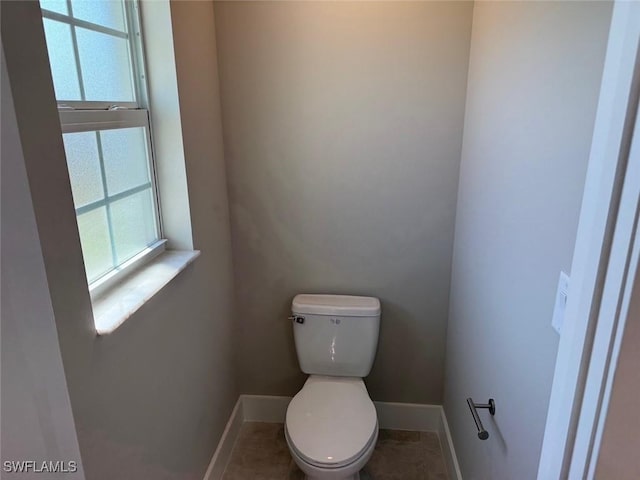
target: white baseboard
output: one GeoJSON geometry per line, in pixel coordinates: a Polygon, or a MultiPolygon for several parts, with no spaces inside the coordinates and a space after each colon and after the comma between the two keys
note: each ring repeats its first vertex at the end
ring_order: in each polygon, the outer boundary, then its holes
{"type": "MultiPolygon", "coordinates": [[[[408,404],[404,403],[374,402],[377,411],[379,428],[401,430],[438,432],[450,480],[462,480],[461,474],[444,411],[440,405],[408,404]]],[[[204,480],[220,480],[230,456],[241,426],[243,422],[254,422],[285,423],[286,411],[292,397],[253,395],[240,395],[205,475],[204,480]]]]}
{"type": "Polygon", "coordinates": [[[451,480],[462,480],[462,476],[449,427],[444,409],[441,406],[441,412],[438,432],[445,462],[450,479],[451,480]]]}
{"type": "Polygon", "coordinates": [[[239,433],[241,425],[244,421],[242,396],[240,396],[233,410],[224,430],[220,440],[205,474],[204,480],[221,480],[225,468],[230,458],[232,450],[239,433]]]}
{"type": "Polygon", "coordinates": [[[379,427],[384,429],[435,432],[439,431],[440,418],[442,408],[438,405],[415,404],[403,403],[381,402],[374,402],[377,411],[379,427]]]}

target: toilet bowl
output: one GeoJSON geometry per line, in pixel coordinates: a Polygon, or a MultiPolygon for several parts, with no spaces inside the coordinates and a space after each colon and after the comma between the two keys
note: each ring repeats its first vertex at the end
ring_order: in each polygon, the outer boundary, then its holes
{"type": "Polygon", "coordinates": [[[285,436],[293,459],[309,480],[359,480],[361,471],[373,453],[378,436],[378,424],[375,406],[370,398],[363,380],[370,372],[377,347],[380,316],[380,303],[377,298],[336,295],[296,295],[292,305],[294,336],[297,355],[302,371],[310,375],[302,388],[291,401],[286,412],[285,436]]]}
{"type": "Polygon", "coordinates": [[[370,458],[374,450],[378,435],[378,427],[376,411],[361,378],[330,377],[311,375],[302,389],[292,400],[287,410],[285,428],[285,436],[293,459],[309,480],[356,480],[360,478],[359,473],[370,458]]]}

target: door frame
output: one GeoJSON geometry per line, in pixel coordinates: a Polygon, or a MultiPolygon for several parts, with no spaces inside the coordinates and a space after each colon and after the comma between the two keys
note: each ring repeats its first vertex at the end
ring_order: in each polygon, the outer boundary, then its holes
{"type": "Polygon", "coordinates": [[[640,2],[628,2],[616,0],[614,4],[597,112],[571,272],[571,283],[566,308],[565,319],[559,345],[538,471],[537,480],[593,478],[616,365],[625,324],[627,309],[640,249],[638,230],[640,187],[640,125],[636,127],[640,86],[640,2]]]}

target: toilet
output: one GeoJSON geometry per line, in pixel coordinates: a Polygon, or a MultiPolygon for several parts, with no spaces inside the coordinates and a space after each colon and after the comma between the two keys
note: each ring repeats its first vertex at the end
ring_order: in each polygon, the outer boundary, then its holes
{"type": "Polygon", "coordinates": [[[288,405],[285,424],[285,436],[293,459],[309,480],[360,480],[360,472],[373,453],[378,436],[378,426],[376,410],[363,381],[370,372],[377,348],[381,310],[378,298],[340,295],[322,295],[300,294],[295,297],[292,304],[292,320],[295,345],[301,370],[310,375],[301,389],[288,405]]]}

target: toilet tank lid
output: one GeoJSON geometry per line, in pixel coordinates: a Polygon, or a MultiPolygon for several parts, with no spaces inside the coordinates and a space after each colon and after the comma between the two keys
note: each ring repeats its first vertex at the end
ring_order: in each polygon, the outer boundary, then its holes
{"type": "Polygon", "coordinates": [[[379,299],[374,297],[339,295],[299,294],[293,299],[292,306],[292,312],[295,314],[310,314],[344,316],[375,316],[380,315],[381,308],[379,299]]]}

